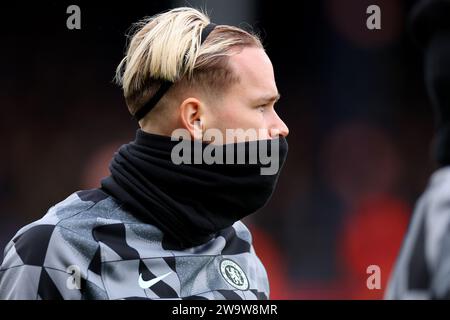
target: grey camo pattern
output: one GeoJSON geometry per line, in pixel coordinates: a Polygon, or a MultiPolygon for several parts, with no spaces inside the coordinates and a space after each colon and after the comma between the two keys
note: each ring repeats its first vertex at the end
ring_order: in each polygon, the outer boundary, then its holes
{"type": "Polygon", "coordinates": [[[63,201],[50,208],[44,217],[20,229],[5,248],[3,262],[0,268],[0,299],[23,299],[27,300],[56,299],[100,299],[234,299],[269,299],[269,287],[267,275],[264,267],[254,251],[250,232],[242,222],[238,221],[210,241],[200,246],[182,250],[164,250],[163,245],[163,234],[154,226],[143,223],[121,207],[119,203],[100,189],[75,192],[63,201]],[[243,292],[229,284],[220,273],[220,262],[224,259],[230,259],[239,265],[244,272],[249,282],[249,289],[243,292]],[[169,272],[168,276],[147,289],[140,288],[138,280],[140,275],[147,281],[169,272]],[[80,289],[69,285],[73,276],[67,268],[74,265],[80,269],[80,289]]]}
{"type": "Polygon", "coordinates": [[[386,299],[420,300],[427,299],[450,299],[450,167],[443,167],[433,174],[425,191],[416,204],[410,225],[385,294],[386,299]]]}

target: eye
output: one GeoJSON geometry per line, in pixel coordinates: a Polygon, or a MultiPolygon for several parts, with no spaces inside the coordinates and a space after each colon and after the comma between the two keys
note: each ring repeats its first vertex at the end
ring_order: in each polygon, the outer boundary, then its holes
{"type": "Polygon", "coordinates": [[[260,112],[264,112],[267,106],[268,105],[261,105],[257,107],[260,112]]]}

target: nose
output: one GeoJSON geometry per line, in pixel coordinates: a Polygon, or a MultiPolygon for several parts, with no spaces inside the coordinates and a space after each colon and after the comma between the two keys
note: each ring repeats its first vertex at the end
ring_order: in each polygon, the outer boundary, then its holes
{"type": "Polygon", "coordinates": [[[279,135],[286,137],[289,133],[289,129],[287,126],[279,116],[275,112],[275,119],[272,127],[270,131],[270,134],[272,138],[273,138],[279,135]]]}

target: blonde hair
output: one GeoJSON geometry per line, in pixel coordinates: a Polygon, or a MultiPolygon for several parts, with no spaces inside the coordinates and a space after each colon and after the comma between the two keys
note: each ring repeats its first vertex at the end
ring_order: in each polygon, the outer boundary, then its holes
{"type": "Polygon", "coordinates": [[[181,7],[142,20],[134,24],[130,42],[125,56],[117,67],[115,79],[122,88],[129,111],[134,115],[157,91],[164,81],[169,81],[176,84],[183,83],[193,86],[202,86],[209,90],[226,89],[228,85],[238,80],[227,65],[228,57],[236,53],[233,49],[247,46],[263,48],[261,42],[256,35],[233,26],[219,25],[210,34],[201,46],[201,33],[204,27],[210,23],[209,16],[193,8],[181,7]]]}

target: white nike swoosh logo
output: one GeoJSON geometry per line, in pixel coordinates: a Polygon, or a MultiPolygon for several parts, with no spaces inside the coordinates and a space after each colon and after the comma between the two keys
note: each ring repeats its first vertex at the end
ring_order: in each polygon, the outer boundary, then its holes
{"type": "Polygon", "coordinates": [[[155,278],[147,281],[143,280],[142,275],[142,273],[140,273],[138,283],[139,281],[139,285],[142,289],[146,289],[149,288],[172,273],[172,271],[155,278]]]}

